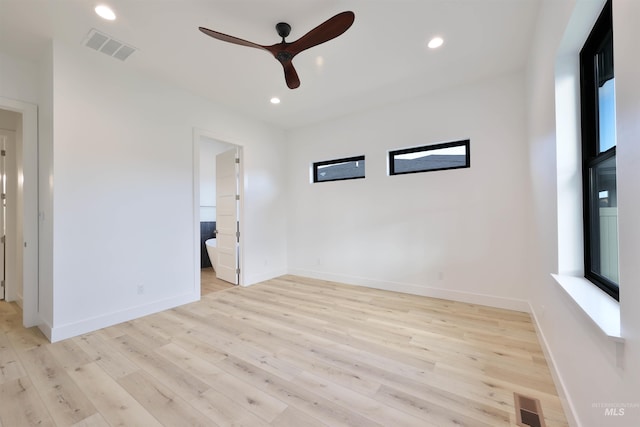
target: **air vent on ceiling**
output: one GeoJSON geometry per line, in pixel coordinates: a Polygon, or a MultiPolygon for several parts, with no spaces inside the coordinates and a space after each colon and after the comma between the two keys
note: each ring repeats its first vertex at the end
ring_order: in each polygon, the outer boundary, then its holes
{"type": "Polygon", "coordinates": [[[137,50],[137,49],[133,47],[116,40],[110,36],[95,29],[91,29],[85,38],[83,42],[84,45],[90,48],[108,55],[123,61],[128,58],[131,54],[137,50]]]}
{"type": "Polygon", "coordinates": [[[521,395],[517,393],[514,393],[516,416],[516,423],[518,426],[529,427],[544,427],[546,426],[540,403],[538,399],[521,395]]]}

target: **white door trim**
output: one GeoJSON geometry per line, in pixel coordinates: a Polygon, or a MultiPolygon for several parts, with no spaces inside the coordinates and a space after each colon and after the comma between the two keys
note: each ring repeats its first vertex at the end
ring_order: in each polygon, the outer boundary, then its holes
{"type": "Polygon", "coordinates": [[[23,279],[23,326],[28,327],[36,326],[41,323],[38,312],[39,286],[39,277],[38,244],[39,240],[38,229],[38,112],[37,105],[7,98],[0,97],[0,109],[22,113],[22,124],[18,134],[21,130],[21,138],[17,138],[16,144],[17,158],[23,160],[18,162],[18,170],[22,169],[22,176],[18,176],[19,180],[18,187],[22,189],[22,239],[23,279]]]}

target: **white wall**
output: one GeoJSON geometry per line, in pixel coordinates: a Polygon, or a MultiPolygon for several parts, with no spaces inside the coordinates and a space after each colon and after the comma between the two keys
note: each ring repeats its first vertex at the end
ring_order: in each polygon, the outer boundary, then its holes
{"type": "Polygon", "coordinates": [[[637,405],[631,412],[627,421],[640,426],[640,345],[640,267],[638,260],[640,249],[640,150],[638,138],[640,134],[640,84],[638,80],[640,73],[640,58],[638,54],[638,40],[640,40],[640,3],[634,0],[616,0],[613,7],[615,68],[616,79],[617,157],[619,215],[619,243],[621,331],[625,339],[624,370],[616,370],[615,387],[619,386],[614,395],[622,401],[632,401],[637,405]]]}
{"type": "Polygon", "coordinates": [[[233,145],[215,140],[202,136],[200,139],[199,155],[200,187],[200,221],[216,221],[216,156],[221,153],[233,147],[233,145]]]}
{"type": "Polygon", "coordinates": [[[289,136],[289,190],[292,196],[289,203],[288,254],[290,272],[298,274],[412,293],[430,295],[526,310],[524,282],[525,257],[526,153],[523,74],[516,73],[461,87],[323,124],[292,131],[289,136]],[[388,177],[386,157],[388,150],[467,138],[471,139],[471,168],[388,177]],[[310,184],[309,171],[312,162],[365,154],[366,158],[366,179],[310,184]]]}
{"type": "Polygon", "coordinates": [[[39,99],[38,70],[37,66],[32,62],[10,56],[0,52],[0,95],[4,97],[32,103],[37,103],[39,99]]]}
{"type": "Polygon", "coordinates": [[[53,226],[54,222],[53,200],[54,180],[53,157],[53,119],[54,115],[53,94],[54,87],[53,74],[53,45],[50,43],[40,63],[38,78],[39,87],[38,124],[39,139],[38,144],[38,167],[39,253],[38,259],[39,263],[38,305],[43,327],[50,331],[53,324],[54,302],[54,285],[53,280],[54,260],[53,226]]]}
{"type": "Polygon", "coordinates": [[[194,213],[193,128],[209,130],[225,141],[244,146],[246,176],[245,181],[245,284],[286,272],[284,206],[283,133],[271,127],[238,117],[207,101],[130,71],[125,64],[85,49],[68,47],[54,41],[53,50],[53,211],[44,216],[53,220],[53,318],[45,330],[54,341],[196,299],[199,295],[195,248],[194,213]]]}
{"type": "MultiPolygon", "coordinates": [[[[556,173],[558,151],[566,135],[556,134],[554,78],[556,59],[561,42],[567,31],[581,32],[575,25],[576,19],[592,26],[597,14],[585,20],[584,11],[603,4],[601,0],[548,0],[542,6],[528,70],[527,91],[532,209],[530,221],[530,302],[544,343],[551,357],[561,392],[565,391],[567,414],[573,426],[629,426],[640,425],[640,349],[640,311],[636,308],[640,301],[640,290],[637,285],[640,279],[637,256],[640,251],[640,205],[638,201],[640,174],[638,167],[640,152],[637,146],[638,116],[640,109],[640,87],[637,82],[640,65],[637,54],[637,41],[640,35],[637,23],[640,19],[640,5],[634,0],[614,0],[614,46],[617,100],[619,229],[621,308],[622,334],[626,341],[622,349],[606,337],[562,290],[549,275],[558,272],[558,230],[563,238],[560,242],[562,251],[566,250],[566,221],[562,218],[558,229],[557,196],[558,180],[567,178],[556,173]],[[630,404],[622,416],[605,416],[605,407],[611,404],[630,404]]],[[[571,270],[574,263],[564,253],[559,260],[571,270]]],[[[566,166],[563,158],[560,167],[566,166]]]]}

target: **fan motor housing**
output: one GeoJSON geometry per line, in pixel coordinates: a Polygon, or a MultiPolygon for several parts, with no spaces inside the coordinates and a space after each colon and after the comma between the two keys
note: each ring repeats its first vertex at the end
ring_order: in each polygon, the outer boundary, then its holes
{"type": "Polygon", "coordinates": [[[291,26],[288,24],[283,22],[279,22],[281,23],[276,24],[276,29],[279,35],[283,39],[289,36],[291,30],[291,26]]]}

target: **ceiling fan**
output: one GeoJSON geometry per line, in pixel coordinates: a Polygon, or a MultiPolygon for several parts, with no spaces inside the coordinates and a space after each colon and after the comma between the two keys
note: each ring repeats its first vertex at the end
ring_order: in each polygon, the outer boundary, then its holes
{"type": "Polygon", "coordinates": [[[345,32],[353,24],[355,17],[354,13],[350,11],[345,11],[334,16],[311,30],[296,41],[289,43],[284,40],[290,34],[291,28],[289,24],[282,22],[277,24],[276,27],[278,34],[282,38],[282,42],[270,46],[262,45],[231,36],[202,27],[198,29],[205,34],[217,39],[227,42],[244,46],[256,48],[268,51],[282,64],[287,85],[290,89],[294,89],[300,86],[300,80],[291,60],[299,53],[314,46],[321,44],[339,36],[345,32]]]}

